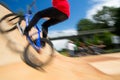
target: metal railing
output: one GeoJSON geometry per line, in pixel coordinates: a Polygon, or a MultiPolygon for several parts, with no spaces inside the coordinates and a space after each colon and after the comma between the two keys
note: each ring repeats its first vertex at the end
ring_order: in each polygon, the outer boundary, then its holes
{"type": "Polygon", "coordinates": [[[98,33],[111,32],[112,32],[116,29],[112,28],[109,28],[105,29],[99,29],[91,30],[83,31],[79,31],[81,32],[75,35],[65,36],[52,37],[50,37],[50,40],[54,40],[63,39],[73,38],[81,36],[94,34],[98,33]]]}

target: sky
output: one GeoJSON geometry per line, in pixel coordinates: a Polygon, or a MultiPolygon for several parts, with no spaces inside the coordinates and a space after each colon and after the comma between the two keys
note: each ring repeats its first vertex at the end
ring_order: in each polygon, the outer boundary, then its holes
{"type": "MultiPolygon", "coordinates": [[[[92,19],[92,15],[96,13],[98,9],[99,10],[102,9],[102,6],[110,6],[119,7],[120,5],[120,0],[68,0],[70,4],[70,10],[71,14],[69,19],[63,22],[53,26],[49,28],[50,32],[61,31],[76,30],[77,25],[79,21],[80,20],[84,18],[87,18],[92,19]]],[[[9,8],[11,10],[14,12],[16,12],[20,10],[23,10],[25,13],[27,6],[27,5],[31,4],[33,0],[0,0],[0,2],[2,2],[6,4],[9,8]]],[[[35,8],[33,8],[33,12],[36,13],[38,11],[52,6],[51,1],[52,0],[36,0],[35,6],[37,7],[35,8]]]]}
{"type": "MultiPolygon", "coordinates": [[[[92,19],[92,15],[96,14],[98,10],[101,10],[103,6],[116,7],[120,7],[120,0],[68,0],[70,4],[70,13],[71,11],[70,17],[69,19],[63,22],[53,26],[49,28],[49,36],[52,37],[60,36],[65,35],[73,35],[77,34],[76,30],[77,26],[77,24],[80,20],[85,18],[92,19]]],[[[16,12],[20,10],[23,10],[25,13],[26,9],[26,6],[32,3],[33,0],[0,0],[0,2],[2,2],[6,4],[9,8],[11,10],[14,12],[16,12]]],[[[38,11],[52,6],[51,4],[51,0],[36,0],[36,3],[35,4],[36,8],[33,8],[33,12],[36,13],[38,11]]],[[[39,26],[40,24],[40,20],[38,24],[39,26]]],[[[53,42],[56,43],[60,43],[58,42],[53,42]]]]}
{"type": "MultiPolygon", "coordinates": [[[[50,30],[53,30],[51,31],[55,30],[59,31],[69,29],[76,29],[76,25],[77,23],[80,19],[85,17],[87,15],[85,15],[87,10],[88,10],[90,5],[88,1],[86,0],[81,0],[83,1],[77,0],[69,0],[70,5],[70,9],[71,13],[70,18],[64,22],[61,23],[51,27],[50,30]]],[[[3,2],[7,5],[8,5],[8,6],[13,12],[17,12],[20,8],[20,10],[24,10],[24,11],[26,10],[26,6],[30,4],[32,4],[30,3],[34,0],[0,0],[3,2]]],[[[35,4],[37,8],[37,11],[47,8],[52,6],[51,1],[52,0],[36,0],[36,4],[35,4]]]]}

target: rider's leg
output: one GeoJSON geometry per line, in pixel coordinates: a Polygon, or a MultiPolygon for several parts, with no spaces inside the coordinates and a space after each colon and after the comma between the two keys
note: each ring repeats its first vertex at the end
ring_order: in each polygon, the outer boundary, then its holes
{"type": "Polygon", "coordinates": [[[60,22],[59,20],[53,19],[52,18],[48,20],[42,24],[42,34],[44,38],[46,38],[48,33],[48,28],[52,25],[56,24],[60,22]]]}
{"type": "Polygon", "coordinates": [[[55,8],[52,7],[48,8],[44,10],[37,12],[33,17],[29,23],[30,24],[26,27],[24,32],[26,33],[30,30],[31,30],[32,27],[35,26],[40,19],[46,17],[51,17],[51,13],[50,15],[51,11],[53,15],[57,15],[55,14],[54,13],[54,9],[55,8]]]}
{"type": "Polygon", "coordinates": [[[47,29],[49,26],[56,24],[59,22],[66,20],[69,17],[66,15],[65,14],[53,7],[46,9],[42,11],[40,11],[36,13],[35,16],[32,19],[29,24],[28,27],[26,27],[25,32],[28,32],[39,21],[39,19],[44,18],[44,17],[49,17],[51,19],[47,21],[45,23],[43,23],[43,26],[45,28],[45,30],[49,30],[47,29]],[[55,21],[55,20],[57,20],[55,21]],[[52,21],[54,21],[52,22],[52,21]],[[44,26],[44,25],[46,25],[44,26]],[[54,20],[53,20],[54,19],[54,20]],[[46,26],[47,25],[47,26],[46,26]]]}
{"type": "MultiPolygon", "coordinates": [[[[56,10],[53,12],[57,14],[56,15],[52,14],[48,17],[50,17],[50,19],[46,21],[42,24],[42,27],[43,37],[46,38],[48,33],[48,28],[51,26],[61,22],[69,18],[63,13],[57,10],[56,10]]],[[[49,12],[49,14],[50,14],[50,13],[49,12]]]]}

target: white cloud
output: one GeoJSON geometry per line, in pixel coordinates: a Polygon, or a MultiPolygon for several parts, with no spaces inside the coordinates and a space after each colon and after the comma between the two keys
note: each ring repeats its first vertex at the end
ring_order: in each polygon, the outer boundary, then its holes
{"type": "Polygon", "coordinates": [[[77,35],[77,31],[74,29],[67,29],[69,30],[57,31],[53,31],[49,32],[48,36],[51,38],[56,37],[66,36],[77,35]]]}
{"type": "Polygon", "coordinates": [[[66,48],[67,44],[67,42],[70,40],[66,39],[61,39],[63,40],[53,40],[52,42],[54,46],[55,49],[60,51],[61,50],[66,48]]]}
{"type": "MultiPolygon", "coordinates": [[[[50,38],[58,37],[65,36],[77,35],[77,31],[74,29],[67,29],[69,30],[57,31],[50,31],[48,35],[50,38]]],[[[52,40],[52,44],[53,43],[56,50],[61,50],[67,47],[66,46],[66,45],[69,40],[67,39],[62,39],[60,40],[52,40]]]]}
{"type": "Polygon", "coordinates": [[[96,14],[98,10],[101,10],[103,6],[114,7],[120,7],[120,0],[89,0],[92,1],[93,6],[87,11],[87,12],[86,18],[92,19],[92,15],[96,14]]]}

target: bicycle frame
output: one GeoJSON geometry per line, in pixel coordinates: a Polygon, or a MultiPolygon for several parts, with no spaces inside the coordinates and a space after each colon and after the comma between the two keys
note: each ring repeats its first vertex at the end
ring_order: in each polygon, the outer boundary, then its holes
{"type": "MultiPolygon", "coordinates": [[[[30,34],[26,35],[27,38],[29,42],[33,46],[33,48],[35,48],[37,51],[41,48],[41,37],[40,37],[40,32],[42,31],[38,28],[38,26],[36,25],[34,26],[37,29],[38,32],[36,33],[35,34],[29,35],[30,34]],[[34,43],[33,40],[31,38],[32,35],[38,34],[38,38],[36,39],[36,42],[34,43]],[[36,44],[35,44],[36,43],[36,44]]],[[[28,26],[29,25],[29,20],[30,20],[31,14],[28,13],[25,14],[25,22],[26,22],[26,26],[28,26]]]]}

